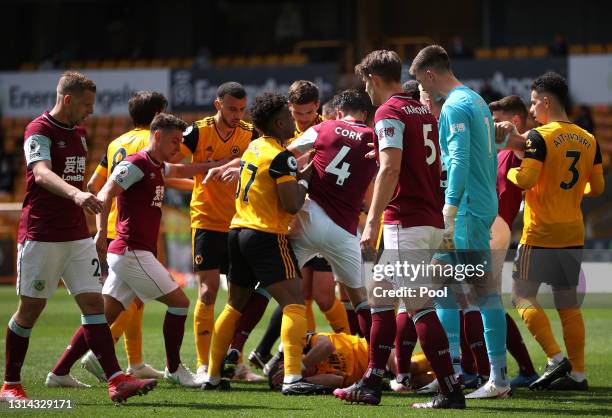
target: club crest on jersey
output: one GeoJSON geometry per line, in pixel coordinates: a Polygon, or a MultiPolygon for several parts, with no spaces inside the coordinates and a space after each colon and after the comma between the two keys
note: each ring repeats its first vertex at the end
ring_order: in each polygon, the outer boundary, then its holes
{"type": "Polygon", "coordinates": [[[202,264],[203,261],[203,257],[200,255],[196,255],[194,259],[196,265],[198,265],[202,264]]]}
{"type": "Polygon", "coordinates": [[[239,154],[240,150],[241,149],[237,146],[232,146],[231,149],[231,154],[234,155],[234,156],[239,154]]]}
{"type": "Polygon", "coordinates": [[[58,148],[62,148],[60,149],[66,148],[66,142],[62,140],[59,140],[57,143],[58,148]]]}
{"type": "Polygon", "coordinates": [[[395,131],[394,127],[390,126],[391,127],[385,127],[378,130],[377,135],[378,133],[379,138],[392,137],[395,135],[395,131]]]}
{"type": "Polygon", "coordinates": [[[294,156],[290,156],[287,160],[287,164],[290,169],[294,171],[295,170],[297,169],[297,161],[295,157],[294,156]]]}
{"type": "Polygon", "coordinates": [[[88,151],[87,142],[85,137],[81,136],[81,140],[83,147],[86,152],[88,151]]]}
{"type": "Polygon", "coordinates": [[[155,173],[151,172],[150,175],[150,179],[152,179],[152,180],[156,178],[156,177],[155,173]]]}

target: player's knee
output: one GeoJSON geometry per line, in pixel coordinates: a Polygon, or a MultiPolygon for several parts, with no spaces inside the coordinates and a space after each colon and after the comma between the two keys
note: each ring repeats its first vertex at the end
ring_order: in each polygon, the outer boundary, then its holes
{"type": "Polygon", "coordinates": [[[30,328],[33,327],[43,310],[46,305],[46,299],[33,299],[26,301],[22,299],[15,314],[15,321],[21,326],[30,328]]]}
{"type": "Polygon", "coordinates": [[[199,294],[200,301],[206,304],[211,304],[215,303],[216,297],[219,289],[220,279],[217,272],[210,271],[206,271],[199,274],[199,279],[200,283],[199,294]]]}
{"type": "Polygon", "coordinates": [[[334,294],[319,294],[321,295],[316,295],[315,299],[317,303],[317,304],[322,311],[327,311],[332,308],[334,302],[335,296],[334,294]]]}
{"type": "Polygon", "coordinates": [[[99,314],[105,311],[103,298],[101,294],[97,293],[83,293],[75,296],[76,301],[84,315],[99,314]]]}
{"type": "Polygon", "coordinates": [[[190,303],[189,304],[189,300],[186,295],[182,292],[176,296],[176,300],[174,305],[175,307],[184,308],[188,308],[190,303]]]}

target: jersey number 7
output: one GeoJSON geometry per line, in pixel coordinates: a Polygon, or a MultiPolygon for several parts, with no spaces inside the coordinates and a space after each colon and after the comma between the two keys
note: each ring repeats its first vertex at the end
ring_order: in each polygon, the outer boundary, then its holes
{"type": "MultiPolygon", "coordinates": [[[[243,202],[248,202],[248,193],[255,178],[258,168],[258,167],[250,163],[246,164],[246,169],[251,172],[251,175],[245,186],[242,199],[243,202]]],[[[240,170],[238,178],[238,183],[235,198],[238,199],[239,197],[242,185],[242,173],[245,168],[245,162],[241,160],[240,165],[240,170]]]]}

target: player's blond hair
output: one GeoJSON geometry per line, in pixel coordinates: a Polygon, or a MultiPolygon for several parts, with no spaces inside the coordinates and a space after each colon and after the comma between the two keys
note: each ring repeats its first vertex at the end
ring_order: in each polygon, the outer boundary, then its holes
{"type": "Polygon", "coordinates": [[[58,82],[57,91],[59,95],[76,94],[81,94],[86,91],[96,92],[96,83],[79,72],[71,71],[67,71],[63,73],[58,82]]]}

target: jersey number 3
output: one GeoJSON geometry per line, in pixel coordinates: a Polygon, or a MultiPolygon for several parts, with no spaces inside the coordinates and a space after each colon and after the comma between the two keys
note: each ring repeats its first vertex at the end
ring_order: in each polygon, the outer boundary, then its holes
{"type": "Polygon", "coordinates": [[[568,170],[572,175],[572,176],[569,182],[561,182],[560,187],[565,190],[571,189],[577,182],[579,178],[579,172],[576,167],[581,155],[580,151],[571,150],[566,152],[565,157],[573,159],[568,168],[568,170]]]}

